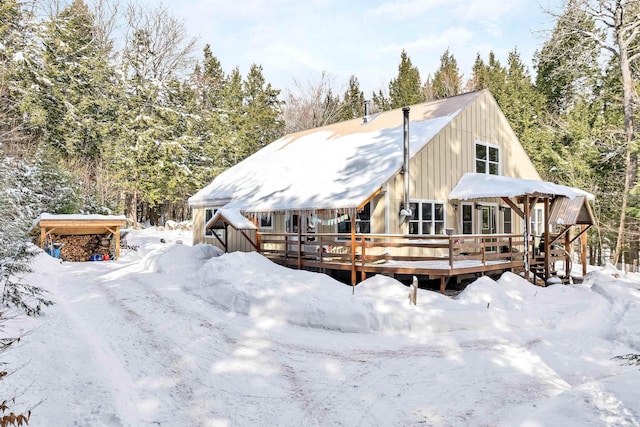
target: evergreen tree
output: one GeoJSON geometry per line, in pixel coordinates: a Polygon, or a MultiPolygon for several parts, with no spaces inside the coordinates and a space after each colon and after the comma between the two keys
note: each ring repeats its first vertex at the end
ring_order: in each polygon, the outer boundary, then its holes
{"type": "Polygon", "coordinates": [[[262,73],[262,67],[253,63],[243,83],[242,87],[243,101],[243,109],[242,114],[245,118],[241,132],[240,141],[242,146],[239,156],[240,160],[252,154],[282,136],[284,129],[284,125],[281,119],[281,108],[282,102],[278,100],[280,91],[273,88],[270,84],[266,82],[262,73]]]}
{"type": "Polygon", "coordinates": [[[349,80],[348,88],[346,90],[343,96],[339,113],[337,116],[337,121],[351,120],[352,119],[364,116],[364,93],[360,90],[358,78],[353,74],[349,80]]]}
{"type": "Polygon", "coordinates": [[[391,102],[389,98],[380,89],[377,94],[372,92],[372,98],[374,109],[381,111],[385,111],[391,109],[391,102]]]}
{"type": "Polygon", "coordinates": [[[22,105],[23,111],[28,112],[31,118],[31,124],[41,131],[43,143],[58,149],[64,158],[76,157],[82,161],[95,162],[100,158],[104,141],[114,137],[114,124],[116,113],[116,103],[114,85],[114,73],[108,63],[109,52],[102,51],[94,39],[93,18],[83,0],[74,0],[72,4],[63,9],[52,21],[48,22],[43,36],[44,48],[41,69],[31,69],[32,80],[31,84],[35,89],[22,105]]]}
{"type": "MultiPolygon", "coordinates": [[[[417,68],[413,66],[407,52],[403,50],[401,54],[401,61],[398,68],[398,76],[389,83],[389,104],[390,108],[398,108],[419,103],[425,101],[421,88],[421,81],[419,72],[417,68]]],[[[383,106],[378,104],[381,108],[383,106]]]]}
{"type": "Polygon", "coordinates": [[[461,93],[462,80],[459,71],[456,59],[454,57],[447,49],[440,58],[440,68],[435,72],[432,83],[434,100],[435,99],[450,97],[461,93]]]}
{"type": "Polygon", "coordinates": [[[566,111],[576,102],[580,102],[579,97],[590,96],[600,74],[598,62],[598,51],[595,40],[586,39],[578,33],[569,29],[575,25],[589,32],[597,32],[594,18],[576,6],[576,0],[570,0],[565,14],[559,16],[549,40],[544,44],[542,49],[533,56],[536,70],[536,86],[545,96],[552,112],[556,114],[566,111]]]}

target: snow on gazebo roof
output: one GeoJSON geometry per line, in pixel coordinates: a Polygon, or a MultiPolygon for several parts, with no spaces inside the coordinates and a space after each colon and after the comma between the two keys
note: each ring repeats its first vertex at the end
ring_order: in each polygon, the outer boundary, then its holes
{"type": "Polygon", "coordinates": [[[465,173],[450,193],[448,197],[449,200],[465,200],[483,198],[499,198],[506,197],[510,198],[527,195],[543,195],[562,196],[572,199],[579,196],[584,196],[591,200],[595,199],[594,195],[583,190],[546,181],[516,178],[486,174],[474,173],[465,173]]]}
{"type": "MultiPolygon", "coordinates": [[[[213,182],[188,199],[191,206],[225,206],[245,212],[271,212],[291,210],[339,209],[356,207],[372,195],[389,179],[401,169],[403,161],[403,113],[399,108],[378,114],[365,123],[359,118],[311,130],[288,135],[272,143],[238,164],[219,175],[213,182]]],[[[482,90],[441,100],[411,106],[410,117],[410,156],[414,156],[423,148],[468,105],[478,98],[482,90]]]]}

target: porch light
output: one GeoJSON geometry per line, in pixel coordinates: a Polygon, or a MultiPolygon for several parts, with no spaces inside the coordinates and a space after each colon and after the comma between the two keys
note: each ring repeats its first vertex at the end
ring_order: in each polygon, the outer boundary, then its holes
{"type": "Polygon", "coordinates": [[[483,205],[477,204],[475,206],[476,211],[477,210],[481,210],[483,207],[483,205]]]}

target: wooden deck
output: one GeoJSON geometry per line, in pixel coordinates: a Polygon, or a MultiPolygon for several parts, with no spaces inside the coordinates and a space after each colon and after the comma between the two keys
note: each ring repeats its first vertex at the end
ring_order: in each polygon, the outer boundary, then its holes
{"type": "Polygon", "coordinates": [[[526,268],[524,239],[522,235],[505,234],[493,235],[467,235],[433,236],[357,234],[352,236],[343,234],[321,234],[261,233],[260,252],[265,256],[282,265],[300,269],[335,270],[350,271],[352,284],[365,279],[368,274],[381,274],[417,275],[440,280],[440,290],[443,292],[449,278],[464,275],[526,268]]]}

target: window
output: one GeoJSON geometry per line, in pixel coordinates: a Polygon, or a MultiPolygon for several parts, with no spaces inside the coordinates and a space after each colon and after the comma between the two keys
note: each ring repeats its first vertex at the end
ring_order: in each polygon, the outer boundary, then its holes
{"type": "Polygon", "coordinates": [[[298,214],[287,214],[285,222],[285,231],[288,233],[296,233],[298,232],[298,228],[299,216],[298,214]]]}
{"type": "Polygon", "coordinates": [[[462,204],[462,234],[473,234],[473,204],[462,204]]]}
{"type": "Polygon", "coordinates": [[[263,229],[273,229],[273,218],[272,214],[269,214],[264,213],[260,214],[260,228],[263,229]]]}
{"type": "Polygon", "coordinates": [[[544,232],[544,222],[543,207],[535,207],[532,213],[531,220],[531,233],[536,236],[542,236],[544,232]]]}
{"type": "Polygon", "coordinates": [[[508,207],[503,207],[503,233],[508,234],[509,234],[513,233],[512,224],[512,209],[508,207]]]}
{"type": "Polygon", "coordinates": [[[214,229],[212,228],[206,229],[206,224],[212,219],[216,212],[217,212],[218,208],[205,208],[205,215],[204,219],[205,231],[205,237],[214,237],[214,232],[220,239],[224,239],[224,235],[225,231],[224,229],[214,229]]]}
{"type": "Polygon", "coordinates": [[[445,210],[444,203],[433,201],[417,201],[415,202],[410,202],[409,206],[412,212],[412,216],[409,220],[409,234],[419,234],[428,235],[445,234],[445,210]]]}
{"type": "MultiPolygon", "coordinates": [[[[356,214],[355,227],[356,227],[355,234],[367,234],[371,233],[372,225],[372,218],[371,214],[373,207],[371,202],[365,205],[361,211],[356,214]]],[[[347,219],[337,224],[337,233],[351,234],[351,219],[347,215],[347,219]]],[[[337,216],[339,218],[346,214],[338,213],[337,216]]]]}
{"type": "Polygon", "coordinates": [[[499,147],[479,142],[475,142],[475,169],[477,173],[482,173],[496,175],[500,175],[500,156],[499,147]]]}

